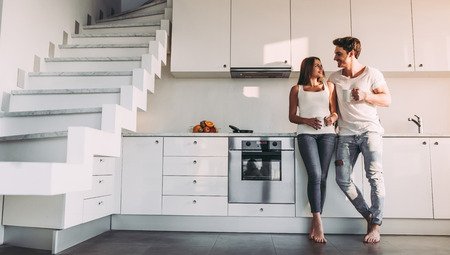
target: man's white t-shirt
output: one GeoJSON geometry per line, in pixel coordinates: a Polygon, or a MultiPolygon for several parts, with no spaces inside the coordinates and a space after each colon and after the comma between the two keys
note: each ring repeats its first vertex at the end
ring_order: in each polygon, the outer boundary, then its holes
{"type": "Polygon", "coordinates": [[[354,78],[349,78],[342,75],[342,69],[331,74],[328,80],[335,84],[335,88],[337,96],[339,119],[338,118],[339,135],[359,135],[367,131],[376,132],[382,134],[385,132],[381,124],[377,112],[377,106],[362,101],[356,102],[352,97],[350,102],[345,102],[343,99],[343,90],[346,89],[351,90],[354,88],[358,88],[362,91],[367,91],[371,92],[382,85],[387,84],[381,72],[377,69],[366,66],[362,74],[354,78]]]}

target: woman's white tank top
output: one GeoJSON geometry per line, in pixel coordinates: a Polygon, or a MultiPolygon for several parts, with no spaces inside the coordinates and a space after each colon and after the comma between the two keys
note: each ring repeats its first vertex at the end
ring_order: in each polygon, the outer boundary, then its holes
{"type": "MultiPolygon", "coordinates": [[[[303,85],[299,85],[298,94],[298,116],[305,118],[313,118],[315,117],[319,118],[324,125],[323,117],[330,116],[329,99],[329,90],[325,81],[324,83],[324,90],[315,92],[309,91],[304,91],[303,85]]],[[[314,134],[335,133],[335,129],[333,125],[326,127],[322,125],[322,128],[317,130],[308,125],[304,124],[298,124],[297,130],[297,134],[314,134]]]]}

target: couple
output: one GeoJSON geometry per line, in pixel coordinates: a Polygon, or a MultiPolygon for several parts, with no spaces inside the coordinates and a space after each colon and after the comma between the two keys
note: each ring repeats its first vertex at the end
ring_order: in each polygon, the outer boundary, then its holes
{"type": "Polygon", "coordinates": [[[336,152],[336,180],[339,186],[361,215],[367,220],[368,230],[363,242],[374,243],[380,241],[380,231],[385,193],[382,171],[382,138],[383,130],[378,117],[376,107],[381,106],[386,107],[390,105],[391,99],[389,90],[382,74],[376,69],[360,64],[358,58],[361,51],[361,45],[359,39],[352,37],[334,39],[335,51],[335,60],[341,69],[331,74],[328,81],[324,81],[324,71],[319,59],[315,57],[306,58],[302,61],[298,84],[291,88],[289,100],[289,121],[298,124],[298,141],[299,149],[305,165],[308,177],[307,194],[313,216],[309,238],[317,242],[326,243],[322,226],[321,215],[325,198],[326,182],[330,161],[335,150],[336,136],[334,125],[337,121],[338,133],[336,152]],[[371,186],[371,206],[369,207],[360,191],[355,185],[351,177],[354,165],[360,152],[364,156],[366,176],[371,186]],[[350,90],[350,100],[343,97],[343,90],[350,90]]]}

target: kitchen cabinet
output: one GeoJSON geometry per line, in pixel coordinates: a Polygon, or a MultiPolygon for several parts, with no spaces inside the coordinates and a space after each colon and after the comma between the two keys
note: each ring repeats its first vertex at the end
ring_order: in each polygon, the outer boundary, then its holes
{"type": "MultiPolygon", "coordinates": [[[[339,187],[335,180],[336,176],[335,161],[334,155],[330,164],[327,182],[326,198],[323,210],[322,217],[361,217],[354,207],[339,187]]],[[[296,140],[296,155],[297,159],[296,164],[296,217],[310,217],[312,216],[307,194],[307,186],[308,176],[301,156],[298,150],[298,144],[296,140]]],[[[363,184],[362,179],[364,174],[362,157],[360,156],[355,164],[352,176],[355,183],[361,190],[363,193],[363,184]]]]}
{"type": "Polygon", "coordinates": [[[450,1],[446,0],[412,0],[413,23],[414,33],[415,61],[417,71],[450,71],[450,46],[449,42],[450,32],[450,1]]]}
{"type": "Polygon", "coordinates": [[[450,145],[450,138],[430,138],[430,148],[432,176],[433,199],[434,219],[450,219],[450,206],[449,202],[450,186],[449,187],[450,179],[450,165],[448,159],[449,159],[450,145]]]}
{"type": "Polygon", "coordinates": [[[164,139],[164,148],[162,214],[167,215],[196,215],[219,216],[226,216],[228,211],[228,139],[225,137],[168,137],[164,139]]]}
{"type": "Polygon", "coordinates": [[[295,204],[229,204],[229,216],[236,216],[259,217],[295,217],[295,204]]]}
{"type": "Polygon", "coordinates": [[[3,225],[13,226],[58,229],[64,229],[113,214],[114,210],[113,202],[114,194],[114,175],[117,159],[108,157],[95,157],[93,164],[93,182],[92,189],[88,191],[74,192],[61,195],[49,196],[5,196],[4,203],[3,225]]]}
{"type": "Polygon", "coordinates": [[[369,65],[384,71],[414,71],[414,59],[413,38],[411,4],[411,0],[398,0],[394,1],[388,0],[373,1],[367,0],[351,0],[351,8],[352,36],[356,37],[361,40],[362,50],[359,59],[361,63],[369,65]]]}
{"type": "Polygon", "coordinates": [[[351,0],[352,35],[360,39],[362,44],[362,50],[360,58],[361,63],[370,65],[383,71],[450,71],[450,49],[446,40],[450,35],[450,15],[450,2],[445,0],[401,0],[395,1],[383,0],[379,1],[359,0],[351,0]]]}
{"type": "Polygon", "coordinates": [[[291,55],[293,71],[299,72],[300,68],[301,62],[305,57],[315,56],[320,58],[325,71],[336,71],[338,68],[336,62],[333,60],[335,47],[332,42],[334,39],[351,35],[350,0],[291,0],[291,38],[292,50],[291,55]]]}
{"type": "Polygon", "coordinates": [[[163,156],[163,137],[123,137],[122,175],[122,185],[121,214],[161,214],[162,208],[162,178],[163,156]]]}
{"type": "MultiPolygon", "coordinates": [[[[433,218],[433,202],[430,162],[430,153],[429,138],[383,138],[383,173],[385,182],[386,194],[384,209],[384,218],[433,218]]],[[[365,179],[365,198],[370,200],[370,186],[365,179]]]]}
{"type": "Polygon", "coordinates": [[[176,77],[180,77],[206,75],[213,75],[216,77],[230,77],[230,22],[231,0],[173,0],[173,7],[171,61],[171,72],[176,77]]]}
{"type": "Polygon", "coordinates": [[[290,0],[232,0],[231,9],[231,67],[286,67],[291,66],[290,39],[290,0]]]}

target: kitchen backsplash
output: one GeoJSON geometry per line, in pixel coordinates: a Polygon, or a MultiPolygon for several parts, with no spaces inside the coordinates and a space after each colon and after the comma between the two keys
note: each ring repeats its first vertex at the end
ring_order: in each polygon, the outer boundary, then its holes
{"type": "MultiPolygon", "coordinates": [[[[138,125],[137,132],[164,133],[176,133],[191,132],[192,127],[202,120],[210,120],[214,122],[221,132],[231,133],[230,124],[242,129],[251,129],[257,132],[275,132],[285,133],[295,132],[296,126],[288,121],[288,99],[290,89],[296,82],[298,78],[280,79],[176,79],[169,73],[169,68],[165,67],[162,74],[162,79],[156,79],[155,94],[149,95],[147,111],[138,113],[138,125]]],[[[392,105],[388,108],[379,107],[379,115],[386,134],[417,134],[417,127],[407,119],[417,114],[424,120],[424,133],[433,134],[450,134],[450,100],[450,78],[394,78],[386,77],[392,96],[392,105]]]]}

